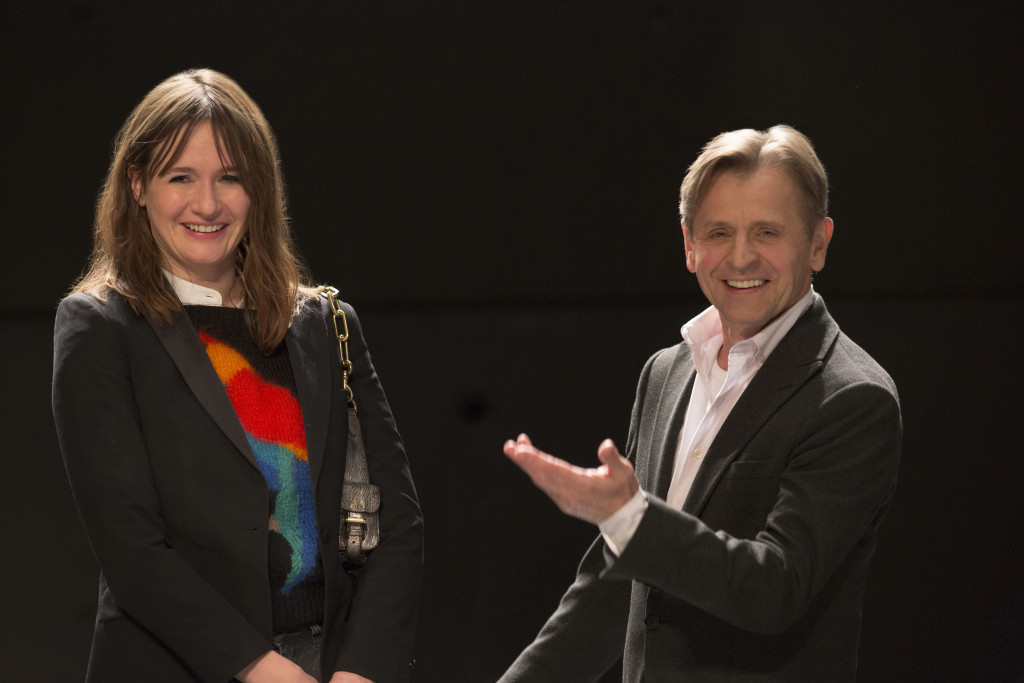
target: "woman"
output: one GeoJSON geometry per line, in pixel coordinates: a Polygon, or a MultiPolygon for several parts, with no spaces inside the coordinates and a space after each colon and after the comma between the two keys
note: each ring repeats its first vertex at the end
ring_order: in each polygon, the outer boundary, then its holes
{"type": "Polygon", "coordinates": [[[291,245],[275,139],[259,108],[235,82],[212,70],[194,70],[175,75],[151,90],[123,125],[97,209],[91,268],[60,306],[56,317],[53,405],[61,448],[78,508],[101,568],[99,603],[87,681],[381,682],[408,680],[422,559],[422,521],[404,450],[353,310],[343,303],[350,331],[351,387],[358,405],[371,481],[380,487],[380,542],[354,576],[338,557],[339,509],[348,435],[346,395],[330,306],[302,279],[291,245]]]}

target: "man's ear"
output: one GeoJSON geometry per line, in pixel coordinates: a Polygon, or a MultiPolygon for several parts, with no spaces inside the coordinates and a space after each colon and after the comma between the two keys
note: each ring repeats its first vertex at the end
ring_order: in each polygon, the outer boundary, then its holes
{"type": "Polygon", "coordinates": [[[827,249],[833,234],[834,228],[834,224],[831,218],[825,217],[816,225],[812,235],[812,240],[810,260],[812,271],[819,272],[824,268],[827,249]]]}
{"type": "Polygon", "coordinates": [[[695,256],[689,230],[684,222],[681,225],[684,237],[685,253],[686,266],[689,272],[694,273],[696,272],[696,267],[695,256]]]}
{"type": "Polygon", "coordinates": [[[145,207],[144,191],[144,187],[141,169],[137,166],[133,165],[128,167],[127,173],[131,186],[134,197],[140,206],[145,207]]]}

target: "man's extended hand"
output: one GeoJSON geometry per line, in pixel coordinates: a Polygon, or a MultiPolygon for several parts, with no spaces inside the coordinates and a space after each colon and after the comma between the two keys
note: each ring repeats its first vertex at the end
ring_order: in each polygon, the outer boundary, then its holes
{"type": "Polygon", "coordinates": [[[598,524],[608,518],[629,501],[640,487],[631,463],[620,455],[612,441],[608,438],[598,447],[598,457],[602,464],[599,468],[581,468],[536,449],[526,434],[521,434],[516,441],[510,440],[504,444],[504,453],[525,472],[529,475],[534,484],[550,497],[560,510],[567,514],[594,524],[598,524]]]}

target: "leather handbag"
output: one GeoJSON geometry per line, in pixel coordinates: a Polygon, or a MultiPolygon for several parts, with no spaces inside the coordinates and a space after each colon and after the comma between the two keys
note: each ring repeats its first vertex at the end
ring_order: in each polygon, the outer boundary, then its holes
{"type": "Polygon", "coordinates": [[[343,386],[347,396],[348,430],[348,440],[344,481],[341,495],[339,537],[338,542],[340,559],[361,564],[366,561],[367,554],[379,545],[380,535],[379,514],[380,498],[379,487],[371,483],[355,398],[348,381],[353,369],[348,350],[349,333],[346,315],[341,307],[336,287],[325,286],[320,293],[329,303],[333,316],[334,329],[337,337],[342,368],[343,386]]]}

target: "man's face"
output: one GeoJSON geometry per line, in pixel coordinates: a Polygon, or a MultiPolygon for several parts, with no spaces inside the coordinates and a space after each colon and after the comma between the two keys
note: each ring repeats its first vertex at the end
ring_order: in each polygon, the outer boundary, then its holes
{"type": "Polygon", "coordinates": [[[748,176],[726,171],[714,180],[694,217],[692,226],[684,226],[687,269],[696,275],[702,291],[719,313],[727,343],[734,343],[752,337],[802,297],[810,289],[812,272],[822,270],[833,224],[829,218],[821,219],[810,235],[802,215],[799,190],[786,170],[766,167],[748,176]]]}

